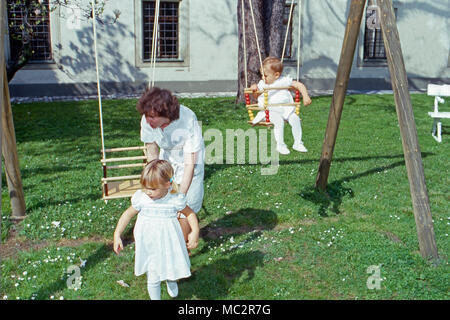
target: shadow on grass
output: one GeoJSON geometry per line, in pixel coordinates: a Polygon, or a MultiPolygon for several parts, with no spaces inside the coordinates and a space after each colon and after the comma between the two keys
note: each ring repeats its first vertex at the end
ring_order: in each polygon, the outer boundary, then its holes
{"type": "MultiPolygon", "coordinates": [[[[221,236],[234,235],[240,235],[248,233],[257,233],[254,231],[271,230],[276,226],[278,221],[277,216],[273,211],[249,208],[243,208],[238,211],[222,217],[209,223],[209,224],[200,228],[200,235],[206,242],[218,240],[221,236]]],[[[197,253],[199,254],[204,253],[205,248],[197,253]]],[[[207,216],[209,215],[205,208],[203,207],[207,216]]]]}
{"type": "MultiPolygon", "coordinates": [[[[110,245],[104,244],[93,253],[86,259],[87,263],[86,263],[85,267],[81,268],[81,272],[85,273],[99,263],[105,260],[109,256],[114,253],[110,245]]],[[[60,291],[64,290],[68,287],[67,284],[68,277],[65,276],[49,284],[46,286],[42,287],[37,291],[36,295],[36,299],[40,300],[47,299],[51,296],[60,291]]]]}
{"type": "MultiPolygon", "coordinates": [[[[401,166],[405,166],[405,161],[403,160],[385,166],[374,168],[358,174],[350,176],[348,176],[328,184],[325,192],[313,186],[311,186],[303,190],[299,193],[300,197],[317,205],[319,205],[318,214],[324,217],[328,216],[328,211],[331,205],[332,206],[331,211],[338,215],[340,212],[339,208],[342,203],[344,197],[347,196],[354,197],[354,191],[350,188],[344,187],[343,184],[350,181],[395,168],[401,166]]],[[[422,159],[433,154],[433,153],[422,152],[422,159]]],[[[402,155],[392,157],[404,157],[402,155]]],[[[339,162],[339,160],[333,160],[333,162],[339,162]]]]}
{"type": "Polygon", "coordinates": [[[62,204],[66,203],[70,203],[74,204],[79,203],[90,200],[90,201],[101,200],[101,191],[99,191],[100,196],[92,193],[82,194],[78,197],[67,198],[61,199],[61,198],[54,200],[49,200],[37,201],[37,202],[27,206],[27,215],[31,215],[36,210],[43,208],[48,208],[61,205],[62,204]]]}
{"type": "Polygon", "coordinates": [[[327,185],[327,190],[323,191],[314,187],[310,187],[300,192],[300,196],[305,199],[319,206],[318,213],[319,215],[324,217],[328,216],[328,211],[330,206],[332,206],[331,211],[335,213],[335,214],[339,214],[340,212],[339,208],[342,202],[343,198],[347,195],[353,198],[353,189],[344,187],[342,185],[344,181],[337,181],[327,185]]]}
{"type": "Polygon", "coordinates": [[[212,263],[193,270],[192,275],[188,281],[179,281],[180,291],[179,299],[222,299],[229,294],[229,289],[237,282],[246,282],[250,280],[254,277],[255,269],[263,265],[264,254],[259,251],[251,251],[251,252],[235,254],[227,258],[220,259],[212,263]]]}
{"type": "MultiPolygon", "coordinates": [[[[247,164],[249,163],[241,164],[233,163],[229,164],[223,163],[225,164],[209,164],[205,165],[205,173],[204,180],[206,181],[212,177],[215,173],[230,167],[235,166],[240,166],[244,165],[250,167],[265,167],[260,164],[247,164]]],[[[399,154],[397,155],[390,155],[368,156],[364,156],[346,157],[334,159],[331,162],[336,163],[354,161],[368,161],[378,159],[389,159],[404,158],[404,154],[399,154]]],[[[314,159],[288,160],[280,160],[279,163],[280,166],[285,165],[293,165],[297,164],[301,165],[315,163],[319,166],[320,159],[314,159]]],[[[422,157],[425,157],[429,155],[433,155],[433,153],[422,153],[422,157]]]]}

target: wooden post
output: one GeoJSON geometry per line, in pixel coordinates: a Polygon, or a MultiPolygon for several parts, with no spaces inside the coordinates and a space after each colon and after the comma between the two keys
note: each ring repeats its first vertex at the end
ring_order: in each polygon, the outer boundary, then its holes
{"type": "Polygon", "coordinates": [[[409,182],[418,237],[420,252],[423,258],[430,258],[439,259],[436,245],[432,219],[427,190],[425,182],[424,172],[412,106],[409,92],[405,66],[402,53],[399,36],[396,24],[395,15],[391,0],[378,0],[378,5],[380,9],[379,17],[381,26],[395,100],[396,108],[402,140],[403,149],[409,182]]]}
{"type": "Polygon", "coordinates": [[[365,0],[352,0],[345,33],[337,74],[329,115],[328,122],[325,134],[316,182],[316,186],[323,190],[326,189],[327,182],[334,148],[340,121],[350,73],[359,32],[365,4],[365,0]]]}
{"type": "Polygon", "coordinates": [[[3,90],[3,95],[2,99],[3,103],[2,114],[2,153],[4,158],[6,178],[8,186],[11,203],[12,219],[24,219],[26,209],[20,170],[15,136],[15,134],[12,111],[10,101],[9,91],[6,70],[5,68],[3,76],[4,81],[3,90]]]}
{"type": "MultiPolygon", "coordinates": [[[[5,5],[4,1],[1,1],[0,6],[0,76],[3,75],[5,67],[5,60],[4,56],[5,52],[4,43],[5,25],[5,21],[4,17],[5,13],[5,5]]],[[[4,79],[3,76],[1,76],[0,79],[0,88],[3,88],[3,83],[4,79]]],[[[3,102],[1,98],[0,100],[0,114],[2,113],[3,107],[3,102]]],[[[2,179],[0,179],[0,201],[2,196],[2,194],[1,189],[2,191],[2,179]]],[[[2,221],[1,216],[1,205],[0,208],[0,230],[2,221]]],[[[0,174],[2,171],[2,163],[0,160],[0,174]]],[[[0,120],[0,132],[2,132],[2,125],[0,120]]],[[[0,151],[2,146],[1,138],[0,141],[0,151]]]]}
{"type": "Polygon", "coordinates": [[[1,127],[2,137],[1,148],[4,159],[5,167],[5,173],[9,191],[12,212],[11,219],[24,219],[26,210],[25,202],[18,158],[16,143],[14,126],[11,106],[9,92],[4,53],[4,43],[6,8],[5,1],[2,1],[0,5],[1,8],[0,13],[1,51],[0,56],[1,72],[0,76],[2,79],[1,87],[2,93],[2,97],[0,101],[1,107],[1,127]]]}

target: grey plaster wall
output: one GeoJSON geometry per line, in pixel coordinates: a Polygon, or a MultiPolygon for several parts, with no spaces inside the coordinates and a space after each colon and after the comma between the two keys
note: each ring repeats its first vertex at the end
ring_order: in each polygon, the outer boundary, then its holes
{"type": "MultiPolygon", "coordinates": [[[[158,63],[155,73],[156,84],[179,92],[223,92],[236,90],[238,46],[236,0],[181,0],[180,5],[180,40],[181,60],[169,63],[158,63]]],[[[92,20],[76,20],[76,12],[68,8],[52,12],[51,21],[54,63],[42,65],[31,65],[19,71],[10,84],[11,96],[91,94],[96,92],[96,80],[92,20]]],[[[425,90],[427,82],[449,82],[450,76],[450,33],[450,0],[394,0],[394,5],[397,9],[397,19],[403,53],[411,87],[417,90],[425,90]]],[[[142,91],[151,79],[153,74],[149,64],[143,61],[141,56],[141,0],[110,1],[105,11],[105,21],[112,20],[114,8],[122,11],[119,20],[113,24],[97,24],[97,36],[101,84],[107,94],[119,91],[142,91]]],[[[307,85],[310,90],[329,90],[333,88],[349,9],[349,0],[302,0],[301,13],[301,24],[300,77],[307,85]]],[[[386,66],[366,65],[362,59],[363,42],[363,27],[361,27],[360,39],[356,50],[349,89],[364,90],[390,89],[389,71],[386,66]]],[[[296,77],[296,61],[286,61],[286,72],[296,77]]],[[[294,38],[297,39],[298,24],[296,11],[294,17],[294,38]]]]}

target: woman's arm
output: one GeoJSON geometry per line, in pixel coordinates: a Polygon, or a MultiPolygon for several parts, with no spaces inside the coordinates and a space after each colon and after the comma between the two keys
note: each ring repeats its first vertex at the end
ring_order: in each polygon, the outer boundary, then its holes
{"type": "Polygon", "coordinates": [[[195,165],[197,158],[197,153],[185,153],[184,156],[184,171],[181,183],[180,184],[179,192],[182,193],[187,194],[193,178],[195,165]]]}
{"type": "Polygon", "coordinates": [[[146,149],[147,162],[149,162],[159,157],[159,149],[158,145],[154,142],[150,143],[145,143],[146,149]]]}
{"type": "Polygon", "coordinates": [[[197,247],[198,246],[199,232],[199,226],[197,217],[194,211],[188,206],[187,206],[181,211],[186,217],[189,225],[191,229],[191,231],[188,236],[187,248],[189,249],[193,249],[197,247]]]}
{"type": "Polygon", "coordinates": [[[138,212],[138,211],[131,206],[129,208],[125,210],[125,211],[120,218],[117,224],[114,234],[114,241],[113,248],[115,253],[118,254],[123,248],[123,244],[121,238],[121,236],[126,227],[130,221],[138,212]]]}

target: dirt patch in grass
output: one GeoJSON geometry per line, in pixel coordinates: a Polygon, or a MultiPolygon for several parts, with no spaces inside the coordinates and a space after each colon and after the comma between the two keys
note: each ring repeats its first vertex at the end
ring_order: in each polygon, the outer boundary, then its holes
{"type": "Polygon", "coordinates": [[[111,239],[106,239],[99,236],[87,237],[76,239],[47,240],[31,240],[19,235],[20,231],[18,224],[15,224],[10,228],[8,237],[6,241],[0,245],[0,259],[13,258],[17,256],[21,252],[35,250],[39,250],[46,247],[53,245],[59,247],[76,247],[82,245],[86,243],[104,243],[108,245],[112,246],[112,242],[111,239]]]}
{"type": "Polygon", "coordinates": [[[23,237],[19,236],[19,230],[16,224],[11,226],[7,240],[1,244],[0,249],[0,256],[1,260],[15,256],[18,252],[30,250],[37,250],[47,245],[44,241],[40,242],[33,242],[23,237]]]}
{"type": "Polygon", "coordinates": [[[387,231],[382,231],[382,234],[386,236],[387,238],[396,243],[398,243],[406,247],[406,244],[395,234],[391,232],[387,231]]]}

